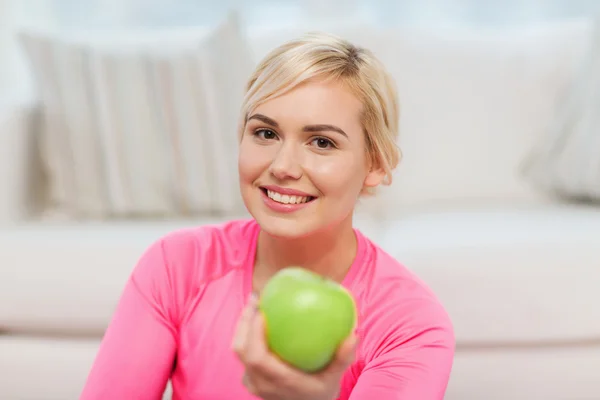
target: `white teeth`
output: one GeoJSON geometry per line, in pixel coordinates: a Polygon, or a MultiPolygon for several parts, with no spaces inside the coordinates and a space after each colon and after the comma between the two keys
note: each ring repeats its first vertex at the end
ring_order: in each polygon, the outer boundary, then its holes
{"type": "Polygon", "coordinates": [[[267,190],[268,197],[277,202],[284,204],[299,204],[306,203],[311,197],[303,196],[287,195],[283,195],[277,192],[267,190]]]}

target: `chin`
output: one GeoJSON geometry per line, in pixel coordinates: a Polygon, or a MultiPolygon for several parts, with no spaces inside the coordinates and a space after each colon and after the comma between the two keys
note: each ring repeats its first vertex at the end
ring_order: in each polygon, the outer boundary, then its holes
{"type": "Polygon", "coordinates": [[[258,223],[262,231],[273,237],[284,239],[300,239],[323,233],[327,231],[336,231],[336,228],[344,224],[345,218],[333,218],[327,213],[320,213],[313,210],[305,210],[302,212],[287,214],[277,214],[260,208],[257,210],[250,210],[250,213],[258,223]],[[328,218],[323,216],[328,214],[328,218]]]}
{"type": "Polygon", "coordinates": [[[310,221],[315,218],[307,218],[304,216],[283,215],[285,216],[271,215],[261,212],[259,212],[253,215],[255,219],[263,231],[271,236],[286,239],[297,239],[309,236],[321,230],[316,221],[310,221]]]}
{"type": "Polygon", "coordinates": [[[318,213],[314,210],[308,209],[293,213],[278,213],[266,208],[261,199],[255,201],[246,201],[246,207],[251,216],[255,219],[262,231],[271,236],[286,239],[297,239],[306,237],[316,233],[325,228],[324,222],[322,218],[318,218],[318,213]]]}

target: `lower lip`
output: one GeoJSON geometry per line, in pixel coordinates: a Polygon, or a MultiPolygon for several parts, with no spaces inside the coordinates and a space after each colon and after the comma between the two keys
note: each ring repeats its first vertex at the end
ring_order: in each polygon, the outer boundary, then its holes
{"type": "Polygon", "coordinates": [[[281,213],[290,213],[298,211],[307,207],[316,200],[314,199],[305,203],[295,204],[285,204],[277,202],[272,199],[261,189],[259,189],[261,193],[264,202],[267,206],[274,211],[281,213]]]}

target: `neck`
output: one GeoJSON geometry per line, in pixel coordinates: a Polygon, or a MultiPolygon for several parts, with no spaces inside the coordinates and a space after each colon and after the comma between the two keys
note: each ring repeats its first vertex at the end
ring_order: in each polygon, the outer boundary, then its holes
{"type": "Polygon", "coordinates": [[[328,277],[336,281],[341,282],[355,259],[357,248],[357,241],[352,225],[352,219],[350,217],[337,226],[302,238],[283,238],[272,236],[262,230],[259,234],[255,264],[254,281],[254,287],[258,292],[269,278],[278,271],[289,266],[299,266],[328,277]]]}

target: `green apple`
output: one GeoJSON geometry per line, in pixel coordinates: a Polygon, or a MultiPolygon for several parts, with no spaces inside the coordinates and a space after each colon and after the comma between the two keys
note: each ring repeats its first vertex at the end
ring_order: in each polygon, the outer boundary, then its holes
{"type": "Polygon", "coordinates": [[[350,292],[338,283],[313,272],[300,267],[289,267],[281,270],[268,281],[260,295],[258,308],[264,316],[266,327],[266,340],[270,350],[282,360],[299,369],[310,373],[322,370],[331,362],[339,346],[353,331],[357,318],[355,302],[350,292]]]}

